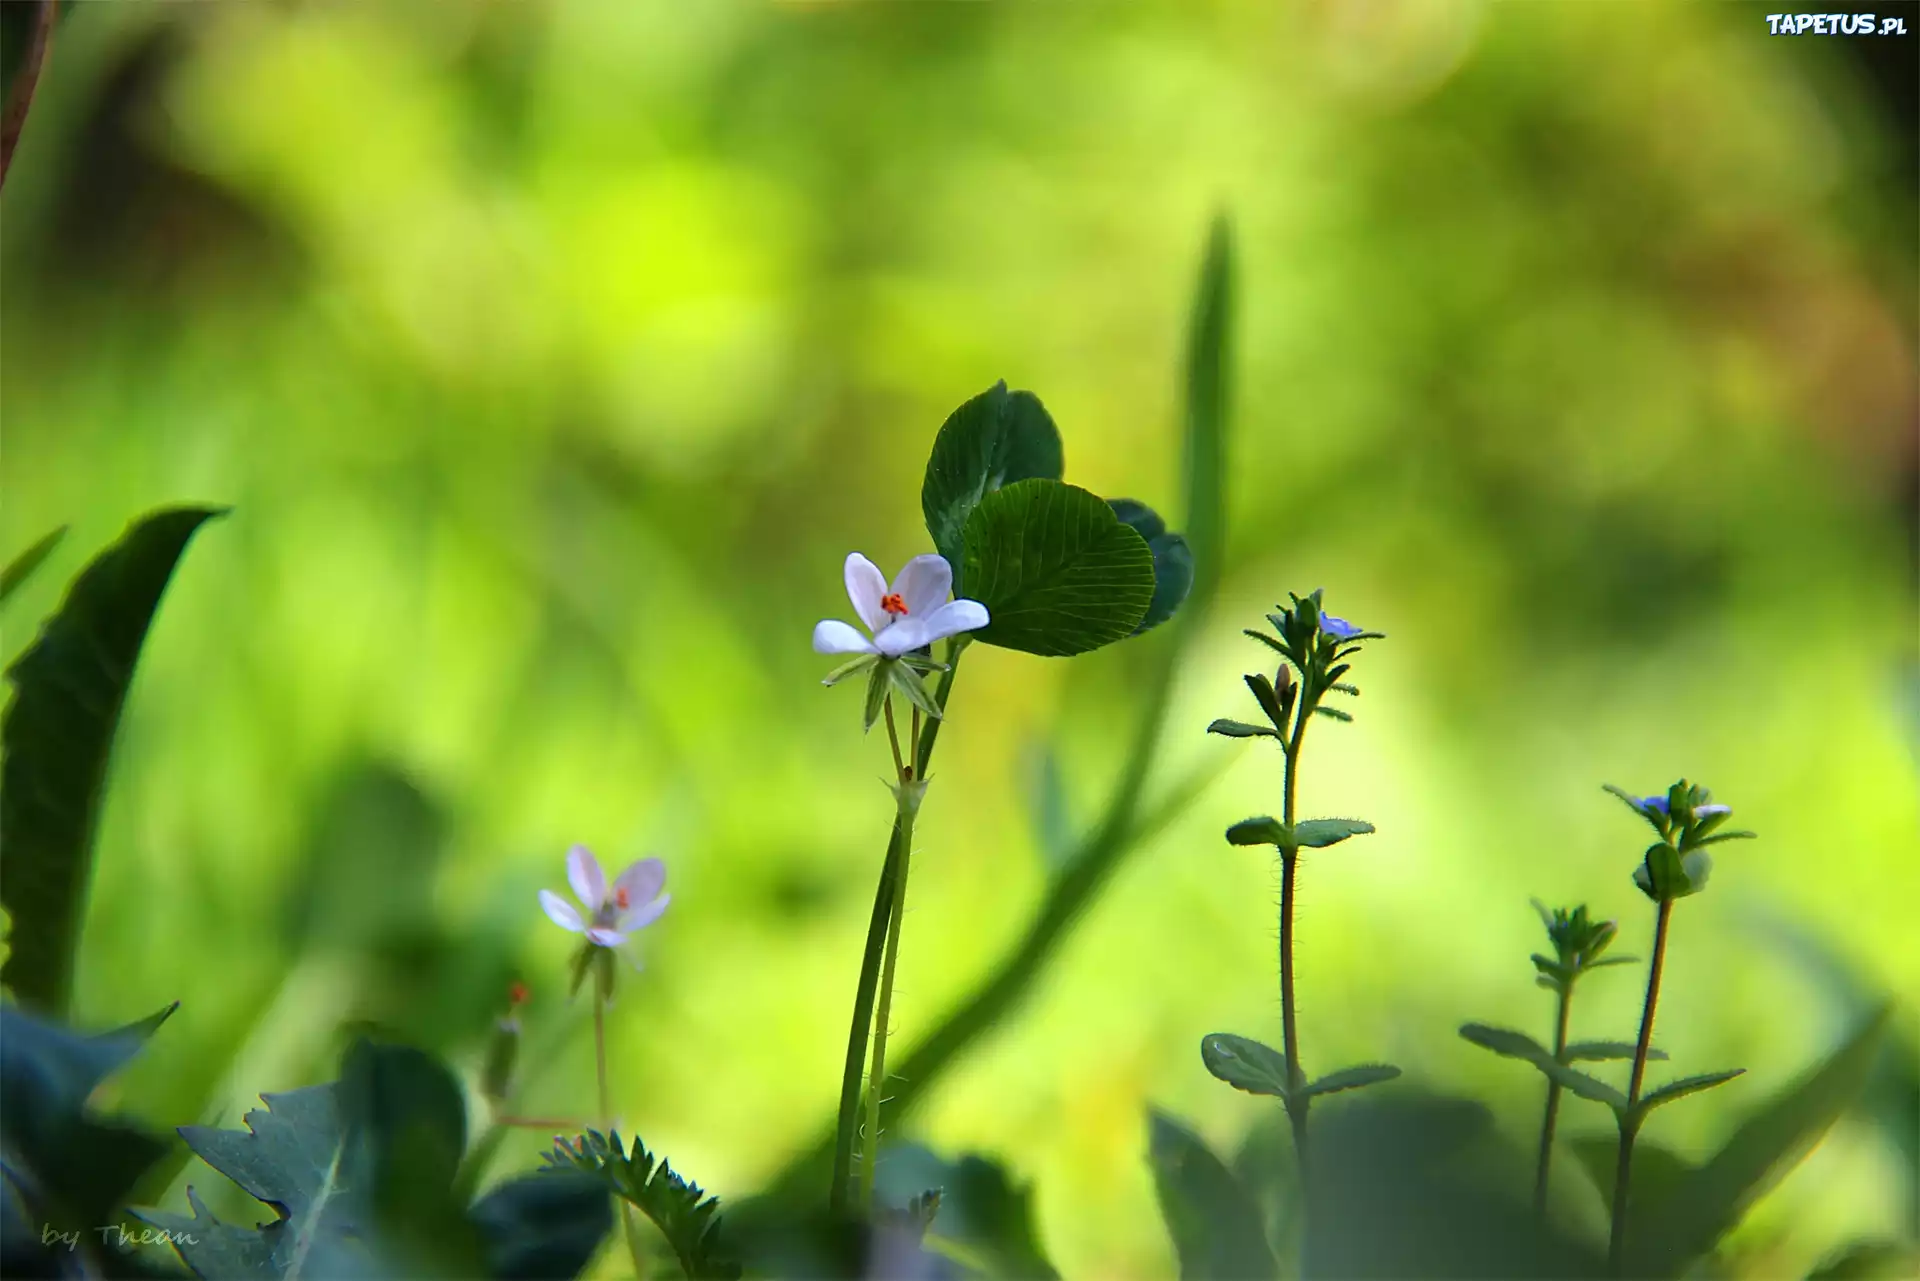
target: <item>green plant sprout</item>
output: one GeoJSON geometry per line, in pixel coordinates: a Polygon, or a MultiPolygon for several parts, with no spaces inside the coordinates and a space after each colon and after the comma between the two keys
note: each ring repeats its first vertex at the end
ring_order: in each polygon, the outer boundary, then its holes
{"type": "MultiPolygon", "coordinates": [[[[1616,922],[1591,920],[1586,905],[1549,910],[1536,899],[1532,903],[1541,918],[1555,953],[1552,958],[1536,953],[1531,957],[1538,985],[1556,994],[1556,1009],[1553,1046],[1550,1052],[1522,1032],[1475,1023],[1462,1026],[1461,1036],[1470,1042],[1501,1054],[1533,1062],[1566,1065],[1574,1062],[1632,1058],[1636,1049],[1631,1043],[1616,1041],[1568,1042],[1572,1001],[1576,980],[1592,969],[1635,963],[1637,958],[1619,955],[1602,956],[1617,935],[1616,922]]],[[[1562,1085],[1558,1077],[1549,1073],[1535,1170],[1534,1203],[1536,1213],[1545,1214],[1562,1085]]],[[[1649,1057],[1666,1058],[1663,1052],[1649,1049],[1649,1057]]]]}
{"type": "Polygon", "coordinates": [[[1297,814],[1299,772],[1307,726],[1315,715],[1350,723],[1352,715],[1322,702],[1331,693],[1357,697],[1358,688],[1342,680],[1366,641],[1383,637],[1323,611],[1319,589],[1268,616],[1278,636],[1250,629],[1244,633],[1280,655],[1284,661],[1274,678],[1255,672],[1244,678],[1266,720],[1266,725],[1221,718],[1209,725],[1209,732],[1235,738],[1275,739],[1284,749],[1282,818],[1263,816],[1244,820],[1227,829],[1227,841],[1238,846],[1273,844],[1282,863],[1279,952],[1283,1047],[1279,1055],[1262,1042],[1228,1033],[1213,1033],[1202,1039],[1202,1060],[1211,1073],[1234,1088],[1281,1099],[1290,1123],[1302,1186],[1308,1186],[1308,1114],[1313,1097],[1390,1080],[1400,1075],[1399,1068],[1379,1063],[1350,1067],[1309,1082],[1302,1069],[1296,1025],[1293,938],[1297,866],[1302,849],[1328,847],[1375,829],[1364,820],[1337,818],[1299,820],[1297,814]]]}

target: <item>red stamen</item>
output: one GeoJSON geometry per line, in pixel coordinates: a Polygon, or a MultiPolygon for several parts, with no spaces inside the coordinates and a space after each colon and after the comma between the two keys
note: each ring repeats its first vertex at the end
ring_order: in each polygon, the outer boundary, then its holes
{"type": "Polygon", "coordinates": [[[624,912],[630,905],[630,898],[629,891],[624,887],[618,887],[614,896],[616,906],[624,912]]]}
{"type": "Polygon", "coordinates": [[[530,998],[530,992],[526,984],[516,980],[510,986],[508,994],[510,1005],[517,1006],[527,1003],[530,998]]]}
{"type": "Polygon", "coordinates": [[[880,603],[884,611],[890,615],[903,616],[908,614],[909,610],[902,596],[897,593],[889,593],[883,597],[880,603]]]}

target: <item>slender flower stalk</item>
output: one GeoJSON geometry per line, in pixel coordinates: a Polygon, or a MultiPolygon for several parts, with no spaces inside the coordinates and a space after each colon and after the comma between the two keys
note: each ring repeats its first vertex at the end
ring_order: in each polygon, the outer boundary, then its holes
{"type": "Polygon", "coordinates": [[[889,585],[873,562],[855,552],[845,560],[844,579],[848,597],[869,635],[843,622],[825,619],[814,628],[813,644],[817,653],[854,655],[823,682],[830,685],[858,673],[867,674],[866,728],[884,716],[895,772],[896,812],[864,948],[843,1074],[829,1205],[835,1212],[844,1210],[855,1185],[854,1162],[859,1161],[858,1189],[863,1209],[870,1206],[881,1140],[879,1120],[886,1079],[885,1058],[915,819],[925,789],[928,765],[967,633],[988,625],[988,611],[975,600],[949,599],[952,569],[940,555],[916,556],[889,585]],[[911,707],[911,730],[905,752],[900,742],[893,697],[898,692],[911,707]],[[945,640],[946,663],[932,661],[928,649],[945,640]],[[928,691],[922,673],[942,672],[937,691],[928,691]]]}
{"type": "MultiPolygon", "coordinates": [[[[1284,1055],[1290,1093],[1285,1102],[1304,1188],[1308,1156],[1307,1119],[1308,1101],[1299,1091],[1306,1081],[1300,1065],[1295,1009],[1295,976],[1293,954],[1293,925],[1298,849],[1281,849],[1283,869],[1280,914],[1280,968],[1284,1055]]],[[[1297,717],[1285,749],[1284,768],[1283,822],[1290,831],[1296,821],[1298,771],[1307,720],[1315,699],[1302,697],[1296,710],[1297,717]]]]}

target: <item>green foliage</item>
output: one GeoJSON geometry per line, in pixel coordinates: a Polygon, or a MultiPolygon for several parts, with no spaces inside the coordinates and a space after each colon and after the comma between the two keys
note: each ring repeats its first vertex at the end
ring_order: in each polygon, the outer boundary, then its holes
{"type": "Polygon", "coordinates": [[[1637,1194],[1627,1254],[1635,1276],[1674,1276],[1707,1252],[1740,1221],[1750,1206],[1780,1181],[1809,1152],[1858,1094],[1871,1070],[1891,1012],[1884,1007],[1864,1022],[1825,1062],[1747,1117],[1711,1159],[1676,1182],[1669,1194],[1650,1201],[1637,1194]]]}
{"type": "Polygon", "coordinates": [[[690,1281],[724,1280],[740,1276],[741,1266],[728,1253],[722,1240],[718,1198],[707,1195],[697,1184],[689,1182],[635,1140],[629,1153],[616,1132],[610,1136],[590,1129],[572,1142],[561,1140],[543,1157],[549,1167],[578,1169],[598,1178],[606,1188],[637,1208],[658,1227],[690,1281]]]}
{"type": "Polygon", "coordinates": [[[98,1234],[100,1227],[118,1222],[117,1210],[142,1174],[165,1154],[168,1143],[125,1121],[92,1115],[86,1103],[99,1085],[127,1063],[174,1007],[169,1006],[150,1018],[106,1035],[87,1036],[11,1007],[0,1008],[0,1164],[9,1216],[20,1211],[27,1224],[10,1224],[0,1254],[7,1275],[54,1275],[55,1264],[40,1242],[44,1229],[81,1234],[75,1248],[117,1254],[98,1234]],[[17,1234],[26,1225],[32,1236],[17,1234]]]}
{"type": "Polygon", "coordinates": [[[922,491],[922,512],[936,548],[952,567],[954,594],[978,599],[964,569],[964,531],[974,508],[988,495],[1009,484],[1028,479],[1060,480],[1065,469],[1060,433],[1038,399],[1029,391],[1010,391],[1003,380],[955,409],[938,432],[926,468],[922,491]]]}
{"type": "MultiPolygon", "coordinates": [[[[877,1181],[884,1198],[905,1208],[882,1211],[882,1215],[919,1227],[931,1250],[959,1264],[965,1275],[1021,1281],[1059,1276],[1039,1243],[1030,1188],[1016,1184],[1000,1163],[972,1153],[950,1161],[917,1144],[889,1145],[883,1153],[877,1181]],[[916,1195],[904,1191],[912,1186],[923,1190],[916,1195]]],[[[881,1260],[870,1260],[865,1275],[889,1275],[880,1268],[881,1260]]]]}
{"type": "Polygon", "coordinates": [[[1619,1090],[1554,1059],[1551,1052],[1528,1035],[1511,1029],[1497,1028],[1475,1022],[1461,1026],[1460,1035],[1469,1042],[1498,1054],[1527,1062],[1574,1094],[1607,1105],[1623,1116],[1627,1109],[1627,1099],[1619,1090]]]}
{"type": "Polygon", "coordinates": [[[1163,519],[1149,507],[1132,499],[1113,499],[1108,502],[1122,522],[1135,530],[1147,543],[1153,559],[1154,592],[1146,612],[1132,634],[1137,635],[1154,627],[1172,617],[1186,599],[1192,588],[1195,569],[1192,552],[1185,538],[1168,530],[1163,519]]]}
{"type": "Polygon", "coordinates": [[[1274,1096],[1285,1100],[1292,1088],[1283,1054],[1259,1041],[1228,1033],[1214,1033],[1202,1038],[1201,1051],[1203,1063],[1211,1074],[1235,1088],[1249,1093],[1274,1096]]]}
{"type": "Polygon", "coordinates": [[[1302,820],[1294,825],[1292,839],[1295,846],[1303,848],[1323,848],[1337,844],[1354,836],[1373,833],[1375,829],[1372,824],[1362,820],[1338,818],[1302,820]]]}
{"type": "MultiPolygon", "coordinates": [[[[1631,1060],[1634,1056],[1636,1047],[1633,1043],[1620,1041],[1580,1041],[1567,1043],[1563,1056],[1566,1062],[1631,1060]]],[[[1663,1050],[1650,1046],[1647,1055],[1648,1061],[1664,1061],[1669,1057],[1663,1050]]]]}
{"type": "Polygon", "coordinates": [[[1288,834],[1284,824],[1270,816],[1260,816],[1239,821],[1227,829],[1226,838],[1229,843],[1239,846],[1253,846],[1268,844],[1284,848],[1288,841],[1288,834]]]}
{"type": "Polygon", "coordinates": [[[1189,326],[1185,386],[1186,419],[1182,438],[1187,490],[1186,517],[1188,541],[1194,558],[1193,596],[1200,601],[1210,600],[1220,575],[1225,541],[1224,477],[1226,465],[1226,425],[1230,414],[1235,266],[1231,225],[1223,212],[1211,223],[1189,326]]]}
{"type": "Polygon", "coordinates": [[[1397,1067],[1385,1064],[1365,1064],[1338,1070],[1308,1083],[1301,1091],[1302,1097],[1313,1097],[1357,1089],[1398,1078],[1402,1071],[1397,1067]]]}
{"type": "Polygon", "coordinates": [[[1274,1277],[1278,1270],[1266,1237],[1262,1210],[1231,1170],[1195,1134],[1164,1113],[1149,1113],[1149,1160],[1159,1203],[1176,1251],[1182,1279],[1214,1278],[1233,1281],[1274,1277]]]}
{"type": "Polygon", "coordinates": [[[1255,725],[1226,718],[1219,718],[1209,724],[1207,732],[1223,736],[1236,738],[1269,737],[1278,738],[1279,734],[1272,727],[1255,725]]]}
{"type": "Polygon", "coordinates": [[[94,835],[111,747],[145,634],[178,559],[195,530],[220,511],[206,507],[155,511],[134,524],[120,542],[96,558],[74,581],[59,611],[7,674],[15,692],[0,729],[0,902],[11,915],[10,953],[0,976],[23,1005],[58,1015],[67,1009],[92,860],[94,835]]]}
{"type": "Polygon", "coordinates": [[[1697,1075],[1679,1079],[1649,1091],[1635,1105],[1635,1113],[1642,1117],[1651,1109],[1727,1082],[1744,1073],[1746,1069],[1733,1069],[1714,1073],[1697,1075]]]}
{"type": "Polygon", "coordinates": [[[1920,1275],[1920,1249],[1910,1243],[1880,1240],[1850,1243],[1825,1259],[1807,1276],[1807,1281],[1899,1281],[1920,1275]]]}
{"type": "Polygon", "coordinates": [[[1137,531],[1120,521],[1108,504],[1082,489],[1055,481],[1026,479],[987,494],[972,510],[965,529],[965,591],[988,608],[992,621],[973,637],[982,642],[1044,656],[1073,656],[1128,637],[1142,624],[1155,594],[1153,555],[1137,531]]]}
{"type": "MultiPolygon", "coordinates": [[[[1535,953],[1531,959],[1539,973],[1538,985],[1557,992],[1570,992],[1575,981],[1589,969],[1631,963],[1633,958],[1602,955],[1617,936],[1617,925],[1612,920],[1592,920],[1584,903],[1572,909],[1560,908],[1550,911],[1536,899],[1532,903],[1541,918],[1555,951],[1553,959],[1535,953]]],[[[1628,1058],[1633,1051],[1628,1047],[1628,1058]]]]}
{"type": "Polygon", "coordinates": [[[338,1082],[261,1096],[267,1107],[246,1113],[244,1132],[189,1125],[179,1131],[194,1153],[275,1212],[275,1220],[253,1229],[218,1221],[190,1185],[191,1217],[147,1209],[136,1216],[171,1235],[181,1258],[200,1276],[341,1277],[400,1274],[416,1276],[570,1277],[586,1264],[611,1225],[603,1189],[595,1182],[534,1176],[505,1184],[471,1208],[461,1205],[453,1187],[465,1143],[466,1123],[460,1087],[444,1065],[419,1050],[358,1040],[347,1050],[338,1082]]]}
{"type": "Polygon", "coordinates": [[[18,555],[0,571],[0,606],[4,604],[37,570],[57,547],[68,531],[67,526],[60,526],[45,535],[18,555]]]}

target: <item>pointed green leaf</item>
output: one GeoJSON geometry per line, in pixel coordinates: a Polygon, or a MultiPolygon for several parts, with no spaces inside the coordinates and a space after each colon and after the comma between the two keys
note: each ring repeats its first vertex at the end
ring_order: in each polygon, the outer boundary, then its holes
{"type": "Polygon", "coordinates": [[[1642,1116],[1654,1108],[1729,1081],[1745,1073],[1745,1068],[1698,1075],[1679,1079],[1650,1091],[1638,1101],[1635,1111],[1642,1116]]]}
{"type": "Polygon", "coordinates": [[[867,654],[858,656],[836,667],[822,680],[822,684],[830,687],[851,676],[865,671],[880,661],[875,655],[867,654]]]}
{"type": "MultiPolygon", "coordinates": [[[[1566,1046],[1564,1056],[1567,1062],[1632,1060],[1638,1047],[1634,1043],[1621,1041],[1581,1041],[1570,1043],[1566,1046]]],[[[1666,1061],[1669,1055],[1656,1047],[1649,1047],[1647,1058],[1651,1061],[1666,1061]]]]}
{"type": "Polygon", "coordinates": [[[973,509],[965,528],[966,593],[987,607],[992,621],[974,636],[975,640],[1043,656],[1070,656],[1131,636],[1144,617],[1155,592],[1152,552],[1136,531],[1120,521],[1106,503],[1083,489],[1049,480],[1027,480],[1011,484],[983,498],[973,509]]]}
{"type": "Polygon", "coordinates": [[[1353,722],[1353,716],[1343,710],[1322,704],[1312,708],[1315,714],[1325,716],[1346,723],[1353,722]]]}
{"type": "Polygon", "coordinates": [[[1269,727],[1256,725],[1225,718],[1214,720],[1208,727],[1207,733],[1236,738],[1268,737],[1273,738],[1278,737],[1276,731],[1269,727]]]}
{"type": "Polygon", "coordinates": [[[62,525],[45,535],[14,558],[0,573],[0,605],[4,604],[32,575],[57,547],[67,532],[68,527],[62,525]]]}
{"type": "Polygon", "coordinates": [[[471,1207],[470,1216],[484,1243],[486,1275],[495,1278],[573,1278],[583,1272],[612,1228],[613,1215],[606,1187],[591,1174],[568,1170],[543,1170],[500,1183],[471,1207]]]}
{"type": "Polygon", "coordinates": [[[1346,1068],[1316,1079],[1303,1088],[1302,1095],[1310,1097],[1355,1089],[1395,1079],[1401,1075],[1401,1070],[1395,1066],[1382,1064],[1369,1064],[1346,1068]]]}
{"type": "Polygon", "coordinates": [[[983,498],[1007,485],[1029,479],[1059,480],[1064,472],[1063,452],[1058,429],[1032,392],[1008,390],[1004,380],[956,408],[941,427],[929,457],[922,490],[923,515],[936,549],[952,566],[954,596],[978,599],[972,580],[963,572],[964,532],[973,511],[983,498]]]}
{"type": "Polygon", "coordinates": [[[1743,1218],[1748,1209],[1798,1164],[1853,1101],[1870,1073],[1891,1011],[1883,1006],[1824,1062],[1749,1116],[1713,1158],[1686,1179],[1671,1197],[1647,1206],[1630,1240],[1630,1255],[1642,1275],[1675,1275],[1708,1251],[1743,1218]]]}
{"type": "Polygon", "coordinates": [[[1263,673],[1249,673],[1243,678],[1277,734],[1286,729],[1289,717],[1288,706],[1284,703],[1272,680],[1263,673]]]}
{"type": "Polygon", "coordinates": [[[867,684],[863,712],[863,726],[865,731],[871,731],[883,712],[885,701],[891,686],[887,667],[883,664],[876,664],[870,671],[867,684]]]}
{"type": "Polygon", "coordinates": [[[23,1005],[59,1014],[67,1009],[92,860],[93,837],[114,736],[146,632],[176,563],[196,529],[219,512],[205,507],[153,512],[131,527],[121,541],[94,560],[74,581],[58,613],[46,623],[38,639],[7,673],[15,692],[0,728],[5,760],[0,769],[0,901],[11,915],[10,953],[0,976],[23,1005]]]}
{"type": "Polygon", "coordinates": [[[1237,1089],[1250,1093],[1285,1098],[1288,1093],[1287,1072],[1284,1056],[1278,1051],[1256,1040],[1225,1033],[1214,1033],[1202,1038],[1201,1049],[1203,1063],[1212,1075],[1237,1089]]]}
{"type": "Polygon", "coordinates": [[[926,687],[918,673],[901,661],[885,664],[892,687],[904,696],[906,701],[933,720],[941,720],[941,710],[926,687]]]}
{"type": "Polygon", "coordinates": [[[1290,839],[1284,827],[1279,821],[1267,816],[1262,816],[1243,820],[1230,826],[1226,832],[1226,839],[1232,844],[1239,846],[1250,846],[1266,844],[1287,847],[1290,843],[1290,839]]]}
{"type": "Polygon", "coordinates": [[[1527,1061],[1575,1095],[1608,1105],[1618,1113],[1624,1113],[1627,1106],[1626,1098],[1620,1091],[1586,1074],[1554,1060],[1549,1051],[1524,1033],[1470,1022],[1460,1029],[1460,1035],[1470,1042],[1502,1055],[1527,1061]]]}
{"type": "Polygon", "coordinates": [[[738,1278],[742,1269],[722,1242],[718,1199],[705,1193],[697,1184],[689,1182],[635,1140],[629,1153],[617,1133],[609,1136],[590,1130],[575,1140],[560,1140],[543,1158],[548,1167],[579,1169],[598,1178],[607,1189],[636,1207],[658,1227],[675,1254],[686,1277],[696,1281],[738,1278]]]}
{"type": "Polygon", "coordinates": [[[1190,322],[1187,348],[1184,447],[1187,502],[1184,515],[1194,564],[1193,598],[1203,602],[1209,600],[1218,581],[1224,549],[1225,510],[1224,489],[1227,427],[1230,416],[1233,345],[1234,257],[1230,226],[1222,214],[1211,225],[1190,322]]]}
{"type": "Polygon", "coordinates": [[[1149,1157],[1159,1203],[1175,1248],[1182,1281],[1212,1278],[1235,1281],[1275,1277],[1278,1269],[1265,1236],[1263,1217],[1251,1194],[1196,1134],[1156,1110],[1149,1115],[1149,1157]]]}
{"type": "Polygon", "coordinates": [[[1374,833],[1375,829],[1372,824],[1361,820],[1334,818],[1302,820],[1294,825],[1293,837],[1297,847],[1320,848],[1333,845],[1357,835],[1374,833]]]}

